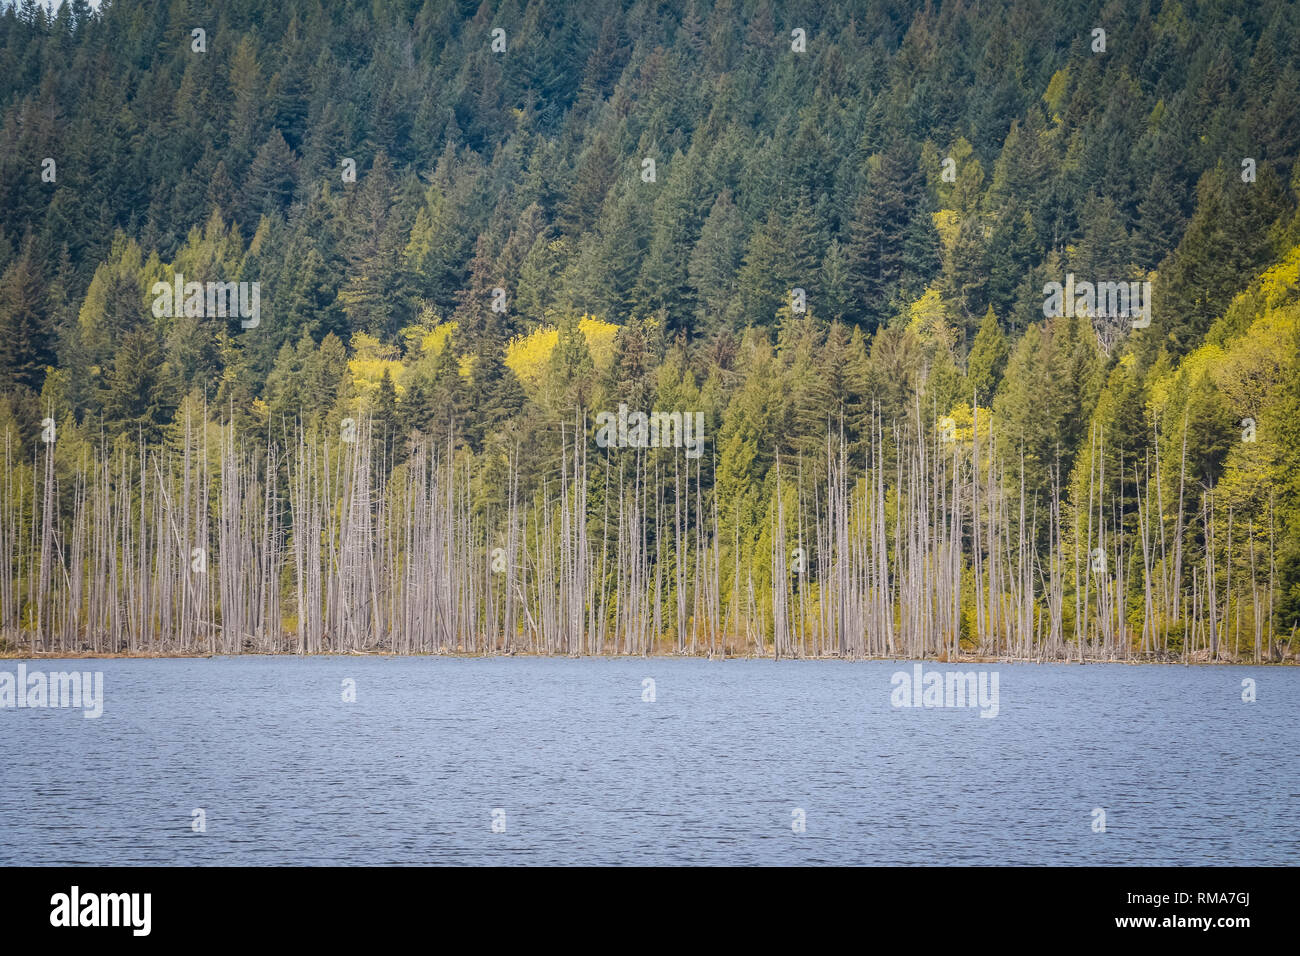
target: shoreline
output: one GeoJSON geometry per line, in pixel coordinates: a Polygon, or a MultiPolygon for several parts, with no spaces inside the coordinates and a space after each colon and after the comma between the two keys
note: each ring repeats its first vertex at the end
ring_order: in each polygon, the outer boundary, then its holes
{"type": "Polygon", "coordinates": [[[524,658],[539,659],[604,660],[694,660],[705,662],[753,661],[788,662],[819,662],[823,661],[955,664],[1064,664],[1081,666],[1104,664],[1182,666],[1295,667],[1300,661],[1292,659],[1252,661],[1243,660],[1195,658],[1186,662],[1180,659],[1087,657],[1055,658],[961,655],[956,657],[938,656],[923,657],[811,655],[775,657],[771,655],[729,654],[724,655],[660,653],[642,655],[630,654],[574,654],[521,651],[478,653],[461,650],[403,654],[384,650],[337,652],[306,654],[287,652],[243,652],[236,654],[203,654],[159,651],[139,652],[42,651],[23,653],[10,649],[0,652],[0,661],[66,660],[207,660],[222,658],[390,658],[394,659],[445,658],[466,660],[524,658]]]}

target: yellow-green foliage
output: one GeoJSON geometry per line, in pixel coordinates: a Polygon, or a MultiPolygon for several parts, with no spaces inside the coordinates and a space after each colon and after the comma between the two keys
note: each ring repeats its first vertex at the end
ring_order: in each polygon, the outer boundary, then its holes
{"type": "MultiPolygon", "coordinates": [[[[948,415],[935,424],[942,437],[944,432],[951,430],[951,439],[959,444],[966,445],[972,444],[976,433],[974,411],[969,404],[964,402],[953,406],[948,415]]],[[[993,432],[993,416],[991,408],[982,406],[978,410],[978,434],[981,441],[987,448],[993,432]]]]}
{"type": "Polygon", "coordinates": [[[558,330],[552,327],[544,326],[527,335],[518,336],[507,345],[506,364],[526,387],[534,389],[540,386],[547,362],[558,340],[558,330]]]}
{"type": "Polygon", "coordinates": [[[1240,511],[1258,509],[1285,477],[1277,467],[1281,423],[1277,419],[1278,408],[1277,397],[1283,385],[1300,373],[1294,347],[1300,322],[1300,309],[1291,306],[1268,311],[1251,323],[1247,333],[1231,342],[1219,361],[1209,367],[1210,377],[1233,410],[1240,428],[1248,418],[1256,423],[1254,441],[1235,441],[1230,449],[1218,490],[1223,503],[1240,511]]]}
{"type": "Polygon", "coordinates": [[[1056,124],[1062,122],[1062,114],[1065,106],[1069,80],[1069,67],[1056,71],[1051,78],[1042,98],[1056,124]]]}
{"type": "Polygon", "coordinates": [[[430,310],[426,309],[415,324],[403,328],[400,333],[408,358],[435,357],[442,352],[452,335],[458,329],[458,322],[440,322],[437,316],[430,310]]]}
{"type": "Polygon", "coordinates": [[[359,396],[366,398],[378,390],[386,369],[389,373],[399,398],[404,392],[404,386],[399,383],[404,367],[397,357],[397,350],[393,347],[384,345],[375,337],[363,332],[358,332],[353,335],[351,346],[354,356],[348,363],[351,381],[359,396]]]}
{"type": "MultiPolygon", "coordinates": [[[[1209,378],[1239,416],[1258,418],[1270,397],[1296,367],[1296,358],[1292,344],[1295,340],[1300,313],[1294,305],[1269,309],[1253,318],[1240,334],[1219,343],[1208,342],[1186,356],[1177,367],[1152,382],[1150,402],[1153,411],[1164,417],[1186,393],[1187,387],[1205,376],[1209,378]]],[[[1253,288],[1249,294],[1255,302],[1269,301],[1265,296],[1255,297],[1253,288]]]]}
{"type": "Polygon", "coordinates": [[[119,279],[134,283],[139,287],[141,313],[149,308],[152,299],[146,296],[147,291],[161,272],[161,267],[155,255],[145,264],[140,246],[132,239],[125,239],[119,235],[113,241],[109,257],[97,267],[79,312],[79,322],[83,329],[90,329],[101,320],[107,307],[107,296],[114,281],[119,279]]]}
{"type": "Polygon", "coordinates": [[[1243,334],[1258,317],[1277,309],[1295,298],[1295,289],[1300,286],[1300,244],[1290,250],[1279,263],[1265,272],[1247,289],[1235,297],[1223,315],[1214,325],[1206,336],[1206,343],[1224,345],[1230,338],[1243,334]]]}
{"type": "Polygon", "coordinates": [[[932,220],[940,238],[941,245],[946,255],[951,255],[957,239],[960,225],[960,217],[956,211],[949,209],[942,209],[932,214],[932,220]]]}
{"type": "Polygon", "coordinates": [[[908,322],[907,329],[925,346],[928,354],[940,348],[951,351],[955,340],[955,335],[951,324],[952,316],[950,307],[942,298],[936,285],[930,285],[918,299],[911,303],[908,309],[908,322]]]}
{"type": "MultiPolygon", "coordinates": [[[[540,387],[545,374],[547,363],[558,341],[558,330],[552,326],[542,326],[529,334],[516,337],[507,346],[505,363],[525,386],[532,389],[540,387]]],[[[607,371],[613,359],[614,341],[618,326],[585,314],[579,321],[579,329],[583,334],[594,364],[599,371],[607,371]]]]}
{"type": "Polygon", "coordinates": [[[1207,337],[1207,341],[1174,367],[1157,376],[1151,383],[1149,403],[1169,438],[1165,453],[1173,468],[1181,451],[1178,432],[1191,389],[1204,380],[1210,381],[1232,416],[1231,428],[1242,437],[1231,442],[1217,487],[1220,503],[1249,518],[1260,514],[1274,487],[1285,479],[1277,464],[1283,423],[1278,421],[1278,399],[1284,386],[1300,372],[1300,363],[1294,346],[1300,327],[1300,307],[1293,301],[1295,284],[1300,278],[1300,246],[1296,246],[1283,260],[1237,297],[1207,337]]]}
{"type": "Polygon", "coordinates": [[[615,337],[618,329],[617,325],[589,316],[585,316],[580,320],[579,327],[583,334],[593,361],[597,369],[603,372],[608,370],[613,361],[615,337]]]}
{"type": "Polygon", "coordinates": [[[457,330],[458,324],[454,322],[448,322],[437,327],[422,337],[420,347],[423,354],[434,355],[440,354],[445,347],[451,336],[457,330]]]}

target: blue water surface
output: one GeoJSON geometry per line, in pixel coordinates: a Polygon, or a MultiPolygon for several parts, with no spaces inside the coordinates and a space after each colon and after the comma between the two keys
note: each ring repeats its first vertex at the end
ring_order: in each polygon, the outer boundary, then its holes
{"type": "MultiPolygon", "coordinates": [[[[1292,668],[997,664],[961,666],[998,673],[998,716],[982,718],[978,708],[893,707],[891,676],[914,665],[894,662],[632,659],[245,657],[241,658],[25,662],[30,670],[103,670],[104,714],[93,720],[72,709],[0,709],[0,864],[1104,864],[1295,864],[1300,861],[1300,671],[1292,668]],[[1256,681],[1256,702],[1242,701],[1244,678],[1256,681]],[[193,829],[200,808],[206,830],[193,829]]],[[[927,661],[926,670],[957,669],[927,661]]]]}

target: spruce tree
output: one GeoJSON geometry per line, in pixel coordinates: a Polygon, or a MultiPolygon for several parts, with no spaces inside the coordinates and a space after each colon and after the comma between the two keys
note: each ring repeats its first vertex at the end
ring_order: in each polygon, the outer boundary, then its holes
{"type": "Polygon", "coordinates": [[[990,306],[986,311],[969,356],[967,378],[975,399],[981,405],[990,405],[1001,381],[1010,350],[993,310],[990,306]]]}

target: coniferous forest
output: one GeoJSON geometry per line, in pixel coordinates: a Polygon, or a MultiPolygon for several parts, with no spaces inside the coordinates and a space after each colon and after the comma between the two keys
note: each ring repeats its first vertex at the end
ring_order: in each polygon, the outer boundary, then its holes
{"type": "Polygon", "coordinates": [[[12,653],[503,653],[1289,661],[1300,646],[1300,5],[1284,2],[615,0],[113,1],[20,2],[0,10],[0,649],[12,653]]]}

